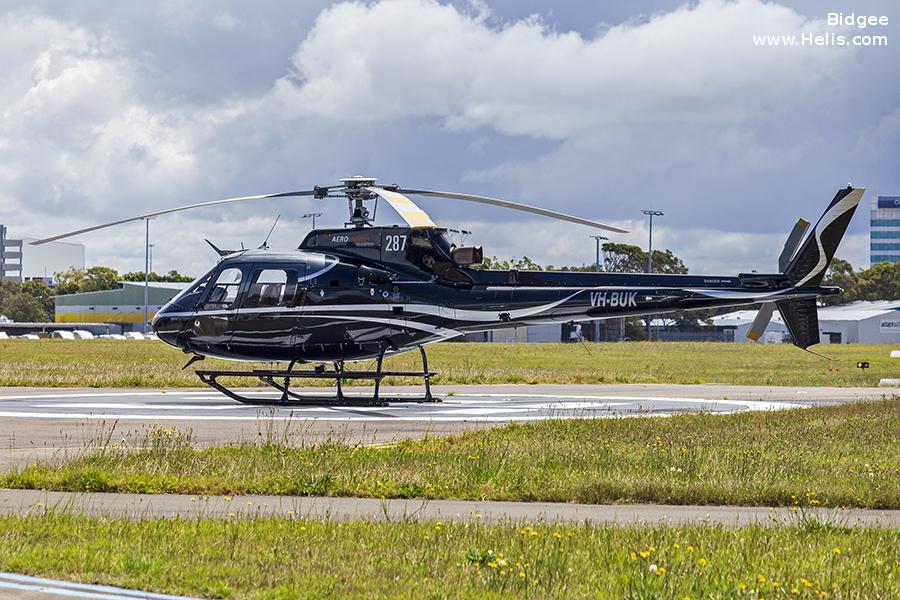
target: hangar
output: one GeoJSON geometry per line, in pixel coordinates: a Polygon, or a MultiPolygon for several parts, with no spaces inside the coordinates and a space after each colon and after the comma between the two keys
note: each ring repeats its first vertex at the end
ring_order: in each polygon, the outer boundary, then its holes
{"type": "MultiPolygon", "coordinates": [[[[824,307],[819,310],[819,322],[820,338],[822,343],[862,343],[866,344],[889,343],[900,344],[900,300],[892,301],[859,301],[843,305],[824,307]]],[[[756,310],[741,310],[713,317],[712,321],[716,330],[734,330],[734,341],[750,342],[746,335],[756,315],[756,310]]],[[[777,311],[760,341],[769,343],[786,341],[789,337],[780,315],[777,311]]]]}
{"type": "MultiPolygon", "coordinates": [[[[144,318],[144,282],[122,281],[118,289],[79,293],[55,296],[55,323],[109,323],[118,325],[121,332],[142,331],[144,318]]],[[[149,282],[149,297],[148,318],[152,318],[158,310],[189,284],[183,283],[171,283],[149,282]]]]}

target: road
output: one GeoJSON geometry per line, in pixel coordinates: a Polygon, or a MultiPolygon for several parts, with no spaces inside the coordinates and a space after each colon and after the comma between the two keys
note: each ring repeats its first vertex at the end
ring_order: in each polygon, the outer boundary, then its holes
{"type": "MultiPolygon", "coordinates": [[[[753,410],[775,410],[883,398],[886,390],[877,388],[790,388],[719,385],[519,385],[435,386],[435,394],[443,400],[438,403],[398,403],[385,407],[328,407],[270,408],[242,405],[209,389],[152,389],[0,388],[0,417],[5,421],[5,439],[0,439],[0,471],[42,459],[65,456],[105,441],[132,440],[155,425],[189,431],[198,446],[254,441],[262,437],[306,444],[329,440],[351,443],[381,443],[403,438],[417,438],[506,423],[556,418],[599,418],[650,415],[671,415],[690,412],[732,413],[753,410]]],[[[415,394],[416,388],[387,388],[386,394],[415,394]]]]}

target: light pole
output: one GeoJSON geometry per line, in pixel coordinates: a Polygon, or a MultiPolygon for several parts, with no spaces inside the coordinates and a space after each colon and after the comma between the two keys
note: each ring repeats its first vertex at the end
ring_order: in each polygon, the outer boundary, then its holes
{"type": "Polygon", "coordinates": [[[316,218],[319,217],[323,216],[323,213],[309,213],[302,215],[302,218],[311,218],[312,220],[312,229],[315,230],[316,226],[316,218]]]}
{"type": "Polygon", "coordinates": [[[601,241],[610,239],[604,236],[592,235],[591,238],[595,239],[596,243],[596,250],[595,271],[600,273],[601,269],[601,259],[600,261],[601,253],[601,241]]]}
{"type": "MultiPolygon", "coordinates": [[[[600,258],[601,254],[601,241],[610,239],[604,236],[594,235],[589,236],[594,239],[596,244],[595,272],[601,272],[601,262],[600,258]]],[[[600,342],[600,320],[594,320],[594,342],[600,342]]]]}
{"type": "MultiPolygon", "coordinates": [[[[652,255],[653,249],[652,242],[652,238],[653,216],[664,216],[664,212],[653,210],[642,210],[643,215],[648,215],[649,219],[648,267],[647,272],[652,275],[652,255]]],[[[651,327],[652,315],[647,315],[647,336],[649,341],[651,337],[651,327]]]]}
{"type": "Polygon", "coordinates": [[[149,306],[149,275],[150,253],[150,238],[149,227],[150,217],[144,218],[145,224],[145,261],[144,284],[144,302],[143,325],[142,329],[145,334],[148,330],[149,306]]]}

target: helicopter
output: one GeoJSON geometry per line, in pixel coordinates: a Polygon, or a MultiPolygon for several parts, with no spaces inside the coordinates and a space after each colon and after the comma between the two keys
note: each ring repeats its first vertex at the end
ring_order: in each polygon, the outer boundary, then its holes
{"type": "Polygon", "coordinates": [[[220,258],[214,266],[166,304],[152,317],[151,328],[161,340],[192,356],[184,368],[207,357],[288,364],[284,369],[196,370],[201,381],[233,399],[250,404],[382,405],[400,400],[439,401],[432,394],[425,346],[471,333],[534,324],[565,323],[725,307],[762,305],[747,335],[758,342],[777,307],[794,345],[805,350],[819,341],[816,301],[818,297],[842,293],[840,288],[821,285],[827,269],[865,190],[849,185],[837,192],[810,233],[810,223],[800,218],[791,231],[778,259],[778,272],[720,276],[629,273],[492,270],[474,268],[484,261],[482,246],[455,246],[449,229],[439,227],[409,196],[436,197],[500,206],[619,233],[628,232],[611,225],[534,206],[484,196],[379,185],[377,179],[359,176],[339,180],[339,184],[306,190],[230,198],[157,211],[38,240],[38,244],[169,213],[227,203],[285,197],[340,198],[347,200],[349,217],[343,228],[313,229],[294,250],[272,250],[265,243],[257,249],[225,250],[206,240],[220,258]],[[387,398],[379,392],[382,379],[392,376],[423,377],[424,396],[387,398]],[[279,392],[277,397],[246,396],[226,386],[220,378],[252,376],[279,392]],[[384,357],[416,349],[422,354],[422,372],[384,371],[384,357]],[[324,378],[335,381],[336,395],[299,394],[290,389],[293,379],[324,378]],[[368,204],[387,201],[406,225],[375,226],[368,204]],[[374,380],[373,397],[361,399],[343,394],[342,380],[374,380]],[[345,362],[375,360],[375,370],[347,370],[345,362]],[[306,362],[314,369],[295,369],[306,362]]]}

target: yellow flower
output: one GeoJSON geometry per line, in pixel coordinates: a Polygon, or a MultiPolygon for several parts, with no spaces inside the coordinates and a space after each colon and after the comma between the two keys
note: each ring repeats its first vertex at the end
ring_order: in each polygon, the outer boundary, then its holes
{"type": "Polygon", "coordinates": [[[645,551],[642,551],[638,554],[642,557],[640,558],[645,558],[649,557],[649,552],[645,551]]]}
{"type": "Polygon", "coordinates": [[[811,587],[812,585],[812,583],[808,580],[804,578],[801,578],[801,583],[806,587],[811,587]]]}
{"type": "Polygon", "coordinates": [[[841,554],[841,550],[837,547],[834,547],[832,551],[835,556],[836,554],[836,556],[841,554]]]}
{"type": "Polygon", "coordinates": [[[791,594],[799,594],[800,592],[800,590],[795,587],[792,587],[790,591],[791,594]]]}
{"type": "Polygon", "coordinates": [[[224,501],[228,502],[231,501],[231,497],[227,496],[225,496],[224,499],[224,501]]]}
{"type": "Polygon", "coordinates": [[[195,497],[191,497],[190,500],[192,502],[196,502],[197,500],[197,498],[195,497]]]}
{"type": "Polygon", "coordinates": [[[236,516],[235,513],[231,512],[227,515],[232,518],[236,516]]]}
{"type": "Polygon", "coordinates": [[[686,550],[691,553],[694,552],[694,547],[690,545],[689,545],[686,550]]]}
{"type": "Polygon", "coordinates": [[[427,534],[423,534],[424,541],[425,540],[429,540],[430,538],[431,537],[427,534]]]}
{"type": "Polygon", "coordinates": [[[648,548],[648,551],[652,553],[656,551],[656,548],[651,546],[651,547],[648,548]]]}
{"type": "Polygon", "coordinates": [[[660,567],[657,572],[657,575],[661,576],[665,574],[666,570],[666,568],[664,567],[660,567]]]}
{"type": "Polygon", "coordinates": [[[698,561],[698,563],[701,567],[706,565],[709,562],[704,558],[700,558],[698,561]]]}
{"type": "Polygon", "coordinates": [[[742,591],[746,590],[747,586],[742,582],[737,585],[738,589],[742,591]]]}
{"type": "Polygon", "coordinates": [[[523,579],[526,577],[526,573],[524,571],[520,571],[519,573],[519,577],[523,579]]]}
{"type": "Polygon", "coordinates": [[[765,583],[766,581],[766,579],[763,575],[759,575],[757,580],[758,580],[759,583],[765,583]]]}
{"type": "Polygon", "coordinates": [[[630,554],[630,559],[633,561],[637,560],[637,556],[635,552],[632,551],[630,554]]]}
{"type": "Polygon", "coordinates": [[[562,535],[557,531],[555,532],[554,532],[553,536],[558,540],[562,538],[562,535]]]}
{"type": "Polygon", "coordinates": [[[679,549],[680,548],[680,544],[676,543],[672,546],[676,549],[679,549]]]}

